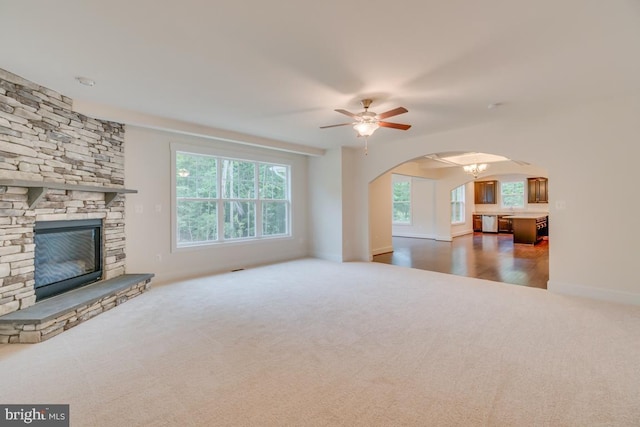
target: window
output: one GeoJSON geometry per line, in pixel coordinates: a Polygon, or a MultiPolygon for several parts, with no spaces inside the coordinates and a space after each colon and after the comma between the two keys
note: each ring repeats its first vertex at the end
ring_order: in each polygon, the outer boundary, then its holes
{"type": "Polygon", "coordinates": [[[460,224],[465,222],[465,185],[462,185],[451,191],[451,224],[460,224]]]}
{"type": "Polygon", "coordinates": [[[525,190],[524,181],[515,181],[513,182],[501,182],[501,201],[502,207],[509,208],[524,208],[524,192],[525,190]]]}
{"type": "Polygon", "coordinates": [[[218,194],[217,175],[217,159],[212,157],[186,154],[187,153],[176,153],[176,189],[177,237],[178,247],[182,244],[214,241],[218,240],[217,203],[218,194]]]}
{"type": "Polygon", "coordinates": [[[283,236],[290,236],[289,219],[290,202],[289,179],[289,166],[259,162],[226,158],[176,151],[175,155],[176,235],[176,247],[184,247],[235,240],[283,236]]]}
{"type": "Polygon", "coordinates": [[[288,212],[289,208],[288,191],[288,167],[280,165],[264,164],[259,164],[260,183],[259,192],[261,200],[262,216],[262,236],[288,235],[288,212]]]}
{"type": "Polygon", "coordinates": [[[397,176],[393,175],[393,223],[400,224],[411,224],[411,183],[410,178],[397,176]]]}

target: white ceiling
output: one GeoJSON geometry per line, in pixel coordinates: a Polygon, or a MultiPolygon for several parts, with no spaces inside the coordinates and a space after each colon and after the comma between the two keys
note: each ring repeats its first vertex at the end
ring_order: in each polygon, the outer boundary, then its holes
{"type": "MultiPolygon", "coordinates": [[[[474,164],[505,162],[510,162],[511,160],[503,156],[485,153],[475,152],[448,152],[444,153],[431,154],[414,160],[412,161],[419,163],[422,168],[437,168],[456,167],[474,164]]],[[[515,161],[516,164],[524,164],[524,162],[519,161],[515,161]]]]}
{"type": "Polygon", "coordinates": [[[515,115],[640,89],[640,2],[633,0],[405,0],[397,2],[374,0],[329,0],[310,2],[291,0],[252,1],[64,0],[0,1],[0,67],[75,99],[323,149],[361,143],[349,126],[320,130],[319,126],[349,121],[347,117],[333,111],[336,107],[359,113],[361,98],[374,98],[371,110],[379,113],[402,105],[410,111],[388,121],[412,124],[410,131],[379,129],[369,141],[419,138],[432,133],[495,119],[497,115],[515,115]],[[97,81],[94,87],[80,86],[74,77],[85,76],[97,81]],[[487,109],[488,103],[504,103],[500,108],[487,109]]]}

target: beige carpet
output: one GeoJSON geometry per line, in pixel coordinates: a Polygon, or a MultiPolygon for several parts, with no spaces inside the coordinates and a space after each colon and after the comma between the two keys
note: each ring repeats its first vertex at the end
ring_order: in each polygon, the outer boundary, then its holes
{"type": "Polygon", "coordinates": [[[155,287],[148,293],[39,345],[0,345],[0,403],[70,403],[72,426],[473,426],[640,426],[640,308],[565,297],[540,290],[375,263],[336,263],[307,259],[155,287]]]}

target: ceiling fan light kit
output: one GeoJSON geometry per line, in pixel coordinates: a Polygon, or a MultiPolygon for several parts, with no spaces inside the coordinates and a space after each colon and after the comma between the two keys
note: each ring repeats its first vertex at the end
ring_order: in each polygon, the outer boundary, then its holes
{"type": "Polygon", "coordinates": [[[379,127],[385,127],[394,129],[405,130],[409,129],[411,125],[387,122],[382,120],[390,117],[408,112],[405,107],[399,107],[381,114],[377,114],[368,110],[372,102],[372,99],[363,99],[361,103],[365,111],[355,114],[343,109],[336,109],[335,111],[353,118],[354,122],[323,126],[319,127],[322,129],[334,127],[351,125],[356,132],[358,137],[365,137],[365,154],[367,147],[367,138],[373,134],[379,127]]]}
{"type": "Polygon", "coordinates": [[[380,126],[375,122],[361,122],[354,125],[353,127],[359,137],[367,137],[372,135],[380,126]]]}

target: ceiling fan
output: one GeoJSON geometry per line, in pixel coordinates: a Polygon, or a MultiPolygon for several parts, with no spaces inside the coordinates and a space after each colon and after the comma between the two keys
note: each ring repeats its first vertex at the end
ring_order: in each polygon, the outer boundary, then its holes
{"type": "Polygon", "coordinates": [[[409,129],[411,125],[387,122],[382,120],[387,118],[408,112],[407,108],[400,107],[378,114],[368,110],[372,102],[372,99],[362,99],[361,103],[365,111],[355,114],[343,109],[336,109],[335,111],[353,118],[354,122],[323,126],[319,127],[322,129],[341,126],[352,125],[358,136],[368,137],[372,135],[374,131],[380,127],[384,127],[403,130],[409,129]]]}

